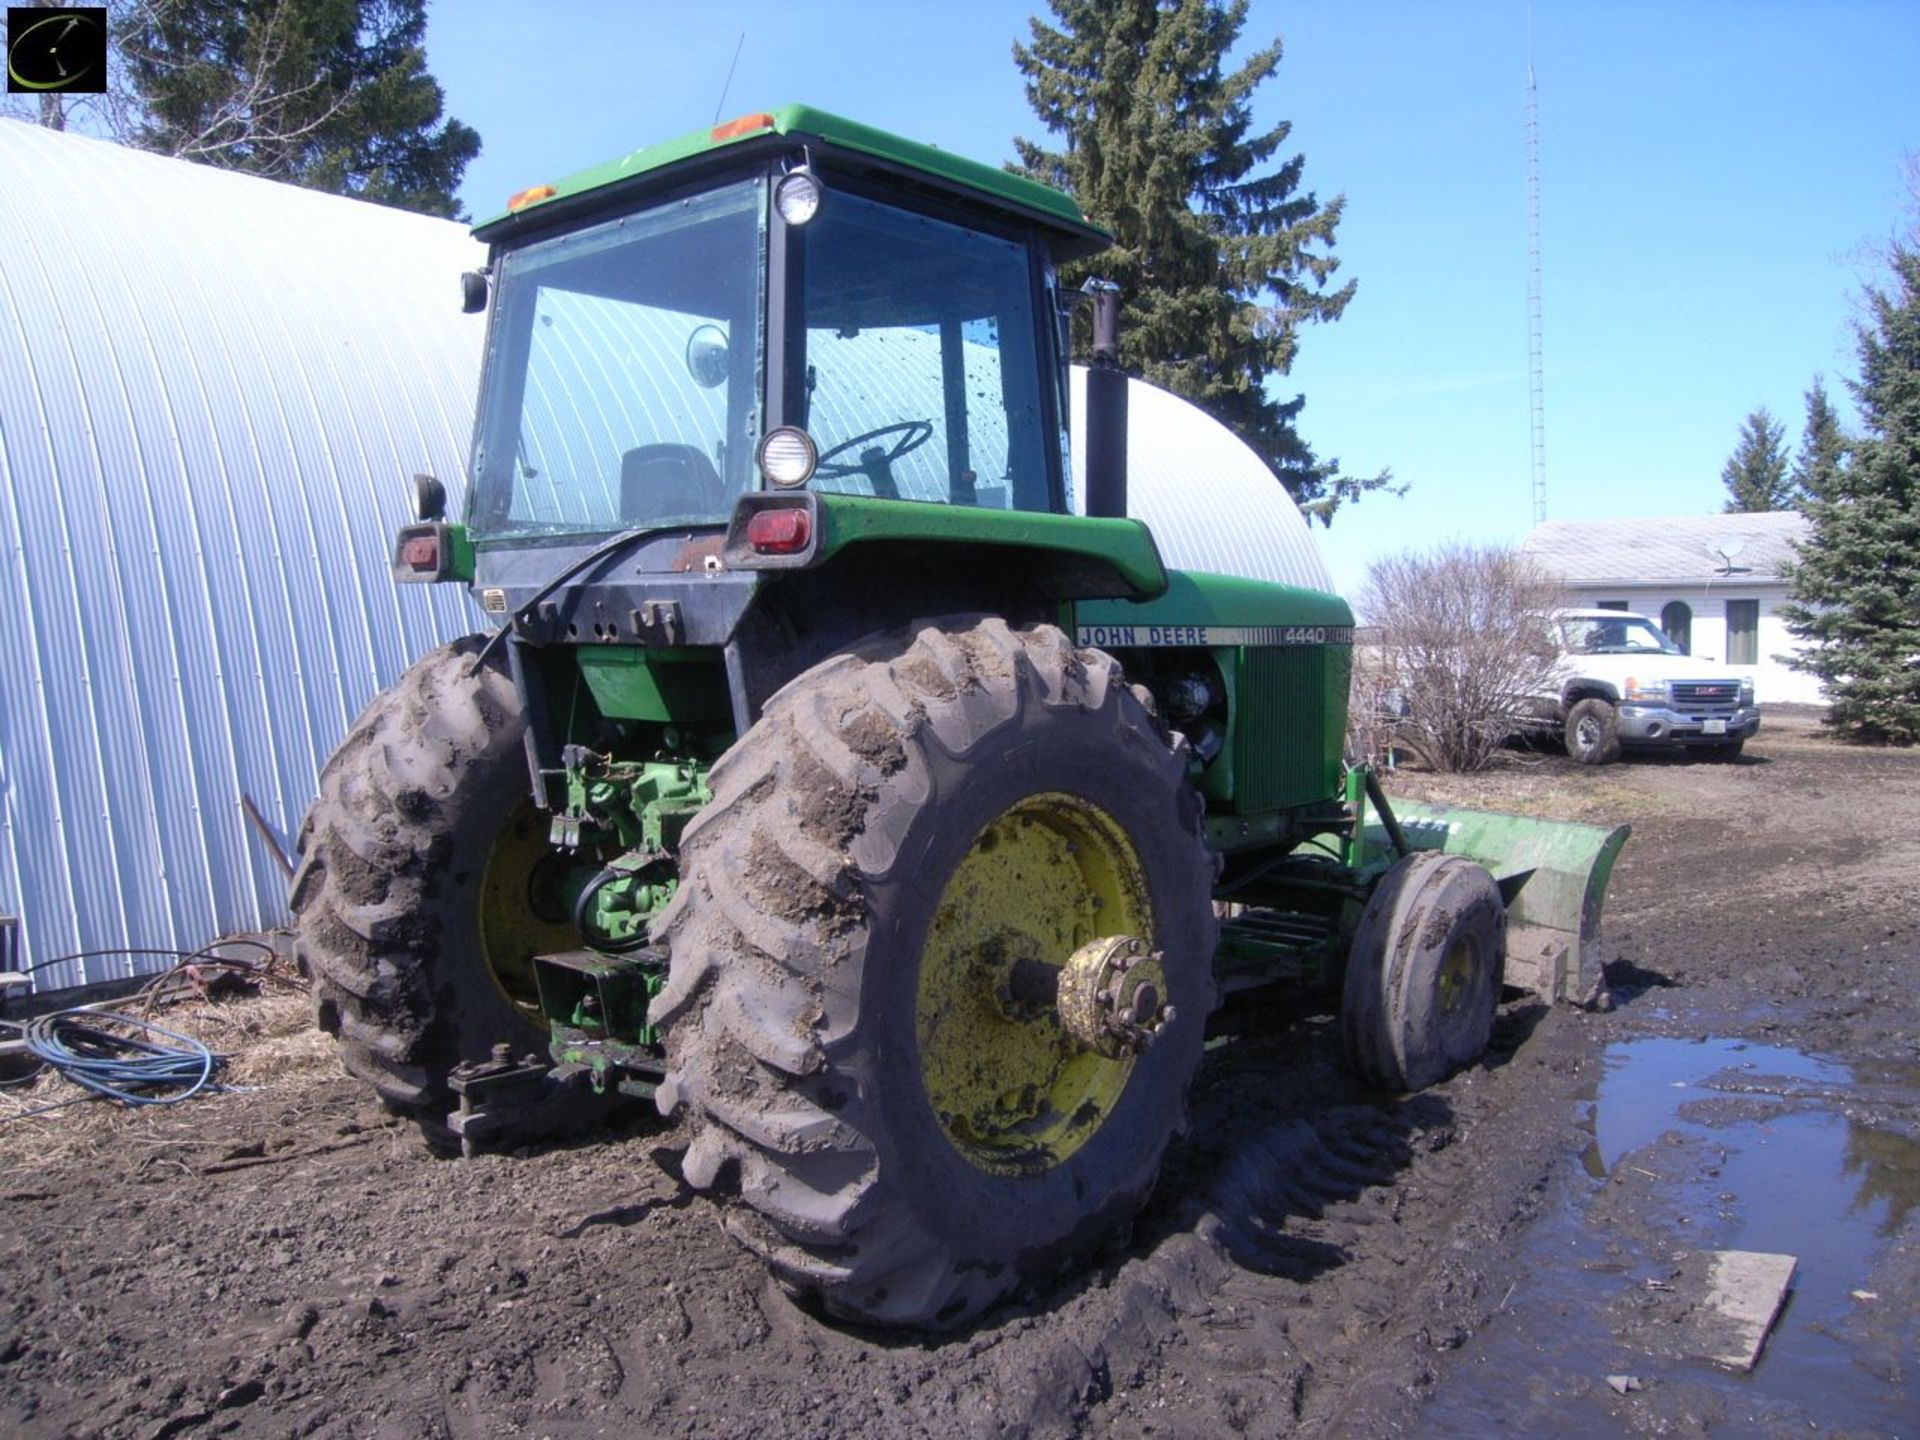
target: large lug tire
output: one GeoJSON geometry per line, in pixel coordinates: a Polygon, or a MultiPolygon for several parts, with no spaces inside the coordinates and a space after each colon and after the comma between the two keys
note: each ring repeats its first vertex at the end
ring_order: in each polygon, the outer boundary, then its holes
{"type": "Polygon", "coordinates": [[[1349,954],[1340,1020],[1348,1066],[1363,1079],[1386,1090],[1405,1092],[1426,1088],[1480,1057],[1488,1042],[1504,975],[1506,915],[1497,885],[1486,870],[1461,856],[1425,850],[1403,858],[1379,881],[1363,912],[1349,954]]]}
{"type": "Polygon", "coordinates": [[[373,1085],[390,1109],[416,1117],[431,1140],[445,1142],[444,1118],[454,1103],[445,1078],[455,1064],[487,1057],[496,1041],[539,1052],[546,1047],[528,960],[533,953],[580,943],[565,920],[543,919],[529,903],[529,881],[546,849],[544,813],[531,806],[523,740],[524,721],[513,683],[497,662],[470,673],[483,641],[475,635],[429,653],[370,703],[321,772],[319,794],[302,828],[300,865],[290,890],[298,953],[312,975],[318,1026],[337,1037],[345,1069],[373,1085]]]}
{"type": "Polygon", "coordinates": [[[1578,764],[1603,765],[1615,762],[1621,755],[1618,713],[1614,705],[1604,699],[1588,698],[1577,702],[1568,712],[1565,724],[1565,746],[1567,754],[1578,764]]]}
{"type": "Polygon", "coordinates": [[[766,1261],[788,1292],[816,1297],[830,1314],[867,1323],[951,1328],[1013,1290],[1048,1284],[1127,1231],[1179,1126],[1213,1000],[1213,856],[1204,843],[1201,803],[1186,780],[1184,743],[1169,738],[1109,655],[1078,649],[1054,626],[1014,631],[999,619],[958,616],[864,642],[790,682],[711,774],[714,798],[682,839],[682,885],[654,931],[670,950],[670,978],[651,1015],[667,1028],[668,1073],[659,1104],[693,1128],[683,1174],[702,1189],[737,1185],[727,1228],[766,1261]],[[1133,933],[1162,958],[1164,1024],[1142,1051],[1115,1059],[1071,1046],[1053,1009],[1010,1001],[1006,968],[1018,958],[1056,964],[1094,938],[1133,933]]]}

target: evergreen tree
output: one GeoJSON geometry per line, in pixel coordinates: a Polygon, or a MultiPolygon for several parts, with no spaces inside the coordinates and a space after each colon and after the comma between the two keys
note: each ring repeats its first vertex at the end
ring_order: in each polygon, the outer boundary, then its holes
{"type": "Polygon", "coordinates": [[[1723,467],[1722,478],[1730,497],[1723,508],[1726,513],[1769,511],[1789,508],[1793,489],[1789,476],[1789,456],[1784,441],[1784,426],[1763,406],[1745,418],[1735,451],[1723,467]]]}
{"type": "Polygon", "coordinates": [[[1866,292],[1866,319],[1856,327],[1860,375],[1850,386],[1863,426],[1845,465],[1835,468],[1802,504],[1811,530],[1788,574],[1793,604],[1783,610],[1792,632],[1810,642],[1794,665],[1819,677],[1826,687],[1829,725],[1853,739],[1910,744],[1920,739],[1920,248],[1896,243],[1889,256],[1889,281],[1866,292]]]}
{"type": "Polygon", "coordinates": [[[1247,0],[1051,0],[1057,26],[1031,20],[1032,43],[1013,47],[1030,104],[1049,131],[1065,138],[1062,150],[1017,138],[1020,172],[1073,194],[1089,218],[1115,235],[1114,248],[1066,271],[1069,285],[1096,274],[1119,285],[1124,307],[1122,362],[1127,370],[1191,400],[1225,423],[1262,456],[1295,498],[1325,519],[1340,501],[1389,483],[1388,474],[1361,480],[1341,474],[1337,460],[1320,461],[1295,427],[1305,399],[1275,400],[1267,382],[1290,372],[1302,324],[1336,320],[1353,297],[1354,282],[1331,288],[1337,264],[1331,250],[1344,202],[1300,190],[1305,157],[1296,153],[1267,169],[1289,137],[1288,122],[1255,132],[1251,96],[1279,67],[1283,49],[1277,38],[1228,74],[1222,63],[1244,24],[1247,0]]]}
{"type": "Polygon", "coordinates": [[[1792,488],[1800,495],[1820,497],[1837,483],[1840,470],[1845,463],[1848,443],[1820,376],[1816,375],[1805,395],[1806,413],[1801,445],[1791,475],[1792,488]]]}
{"type": "Polygon", "coordinates": [[[443,91],[425,68],[425,0],[145,0],[124,12],[115,38],[138,106],[129,139],[144,148],[426,213],[454,217],[459,179],[480,148],[479,134],[457,120],[443,118],[443,91]]]}

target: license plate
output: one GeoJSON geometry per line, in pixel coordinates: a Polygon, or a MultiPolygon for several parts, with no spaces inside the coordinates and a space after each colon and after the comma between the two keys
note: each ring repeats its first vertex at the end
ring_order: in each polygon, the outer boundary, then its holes
{"type": "Polygon", "coordinates": [[[1724,735],[1727,730],[1727,722],[1723,719],[1708,719],[1703,722],[1703,733],[1709,735],[1724,735]]]}

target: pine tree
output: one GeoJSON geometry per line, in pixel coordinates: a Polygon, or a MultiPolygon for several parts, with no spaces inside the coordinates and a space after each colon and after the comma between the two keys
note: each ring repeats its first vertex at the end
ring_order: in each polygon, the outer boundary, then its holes
{"type": "Polygon", "coordinates": [[[1764,406],[1746,416],[1735,451],[1723,467],[1722,479],[1730,495],[1724,507],[1725,513],[1783,510],[1791,504],[1793,489],[1789,476],[1789,457],[1784,441],[1784,428],[1764,406]]]}
{"type": "Polygon", "coordinates": [[[1816,375],[1805,395],[1806,414],[1801,444],[1791,472],[1792,487],[1798,494],[1817,497],[1824,494],[1838,482],[1838,475],[1846,460],[1848,441],[1840,425],[1838,415],[1829,399],[1821,376],[1816,375]]]}
{"type": "Polygon", "coordinates": [[[1345,198],[1324,202],[1300,189],[1305,157],[1296,153],[1267,169],[1289,137],[1289,122],[1255,132],[1251,112],[1253,92],[1276,73],[1283,53],[1277,38],[1229,74],[1222,64],[1245,24],[1245,0],[1052,0],[1057,26],[1031,20],[1032,43],[1013,47],[1031,105],[1048,130],[1066,141],[1061,151],[1017,138],[1020,172],[1073,194],[1091,219],[1115,235],[1115,247],[1065,272],[1070,285],[1094,274],[1120,285],[1124,309],[1122,362],[1129,371],[1193,401],[1227,425],[1261,455],[1296,499],[1325,519],[1340,501],[1388,484],[1389,474],[1359,480],[1342,474],[1336,460],[1320,461],[1295,427],[1305,399],[1277,400],[1267,383],[1290,372],[1303,324],[1337,320],[1355,293],[1353,281],[1331,287],[1338,264],[1331,251],[1345,198]]]}
{"type": "Polygon", "coordinates": [[[478,133],[457,120],[443,118],[443,91],[424,66],[425,0],[147,0],[124,11],[114,37],[131,83],[134,113],[127,138],[144,148],[425,213],[455,217],[460,176],[481,147],[478,133]]]}
{"type": "Polygon", "coordinates": [[[1864,432],[1851,443],[1848,463],[1833,470],[1803,503],[1811,529],[1787,575],[1794,604],[1782,609],[1792,632],[1810,643],[1792,663],[1825,683],[1829,725],[1852,739],[1908,744],[1920,741],[1920,247],[1897,243],[1889,253],[1889,281],[1866,292],[1866,319],[1855,328],[1861,375],[1850,384],[1864,432]]]}

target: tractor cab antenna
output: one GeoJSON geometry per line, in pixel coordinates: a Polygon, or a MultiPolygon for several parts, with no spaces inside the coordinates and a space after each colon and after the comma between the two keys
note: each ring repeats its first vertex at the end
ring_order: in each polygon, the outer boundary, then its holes
{"type": "Polygon", "coordinates": [[[716,107],[712,123],[718,125],[721,113],[724,108],[726,96],[729,90],[739,56],[744,44],[745,34],[744,29],[740,34],[716,107]]]}

